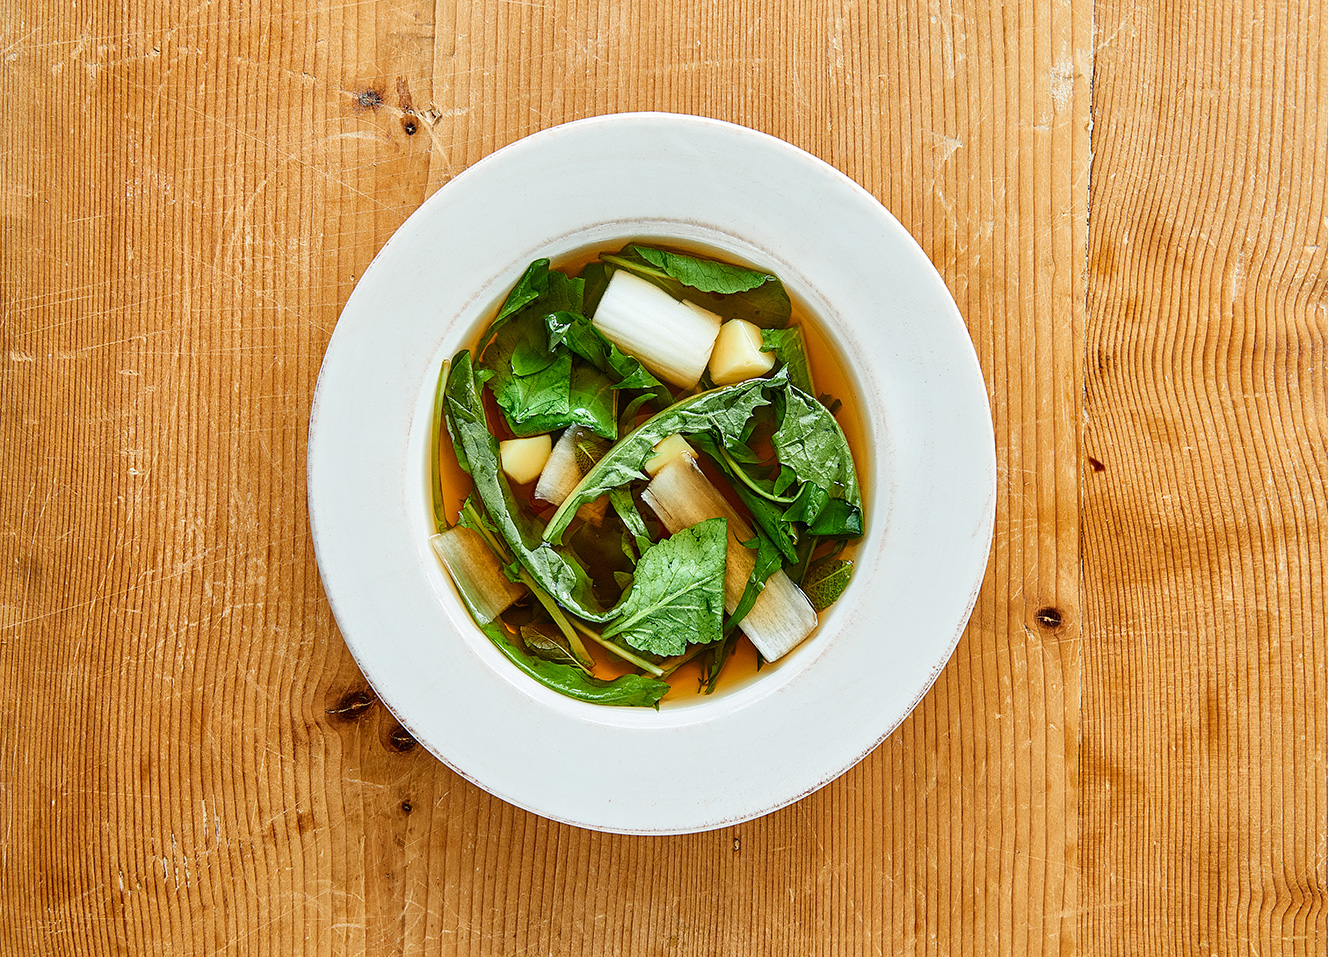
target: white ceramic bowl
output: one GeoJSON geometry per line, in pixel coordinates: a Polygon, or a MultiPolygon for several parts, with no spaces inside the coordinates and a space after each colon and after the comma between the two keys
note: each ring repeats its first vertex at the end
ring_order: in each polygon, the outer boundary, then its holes
{"type": "Polygon", "coordinates": [[[598,117],[543,131],[489,156],[450,181],[407,220],[370,265],[345,306],[324,359],[311,415],[308,462],[309,514],[322,580],[343,636],[375,692],[416,739],[456,771],[500,798],[550,818],[600,830],[656,834],[700,831],[752,818],[793,802],[842,774],[876,747],[915,706],[949,658],[971,611],[987,560],[994,518],[995,460],[990,412],[983,380],[963,322],[937,272],[905,230],[872,196],[836,170],[793,146],[746,128],[691,116],[643,113],[598,117]],[[867,519],[851,585],[807,642],[739,688],[650,710],[595,706],[551,693],[514,669],[472,624],[427,544],[431,518],[426,453],[432,396],[442,361],[467,344],[531,259],[649,237],[668,237],[716,247],[776,272],[837,345],[855,383],[867,434],[857,453],[867,519]]]}

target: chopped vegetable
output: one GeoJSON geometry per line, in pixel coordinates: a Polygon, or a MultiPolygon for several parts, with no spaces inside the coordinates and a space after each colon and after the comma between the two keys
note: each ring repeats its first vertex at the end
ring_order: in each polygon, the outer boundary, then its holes
{"type": "MultiPolygon", "coordinates": [[[[588,443],[594,435],[581,426],[572,426],[565,431],[553,448],[543,468],[534,492],[536,498],[554,505],[560,505],[576,487],[588,465],[582,466],[587,458],[588,443]]],[[[601,524],[609,504],[608,498],[602,497],[581,506],[577,514],[582,520],[597,525],[601,524]]]]}
{"type": "Polygon", "coordinates": [[[552,443],[548,433],[535,436],[505,440],[499,443],[499,454],[503,471],[518,484],[527,484],[539,477],[551,453],[552,443]]]}
{"type": "Polygon", "coordinates": [[[774,368],[776,357],[772,352],[762,352],[762,329],[742,319],[733,319],[721,325],[709,363],[710,378],[717,385],[730,384],[765,375],[774,368]]]}
{"type": "Polygon", "coordinates": [[[651,283],[625,271],[618,271],[613,274],[594,314],[593,324],[603,335],[624,352],[634,356],[648,369],[669,383],[688,390],[695,387],[708,362],[720,325],[719,317],[692,304],[681,302],[651,283]]]}
{"type": "Polygon", "coordinates": [[[696,452],[681,434],[675,433],[660,441],[653,448],[653,455],[644,464],[644,470],[650,477],[656,475],[663,467],[671,462],[675,457],[683,455],[696,459],[696,452]]]}
{"type": "Polygon", "coordinates": [[[566,430],[553,447],[544,465],[534,492],[535,497],[555,505],[560,505],[575,488],[582,476],[582,470],[577,463],[576,444],[580,428],[574,425],[566,430]]]}
{"type": "Polygon", "coordinates": [[[430,537],[431,544],[465,597],[477,621],[484,625],[493,620],[526,593],[526,589],[506,577],[497,558],[475,531],[458,526],[430,537]]]}

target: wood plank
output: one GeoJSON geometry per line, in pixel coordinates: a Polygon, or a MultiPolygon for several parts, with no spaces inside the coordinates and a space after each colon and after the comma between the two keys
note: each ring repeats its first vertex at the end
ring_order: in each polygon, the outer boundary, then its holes
{"type": "Polygon", "coordinates": [[[1327,402],[1321,357],[1328,310],[1328,73],[1322,5],[1311,3],[1200,3],[1184,9],[1104,0],[1098,7],[1099,46],[1095,87],[1083,525],[1085,621],[1082,944],[1093,953],[1321,954],[1327,944],[1325,822],[1328,818],[1328,626],[1322,597],[1328,506],[1323,497],[1327,402]]]}
{"type": "Polygon", "coordinates": [[[611,3],[598,0],[320,5],[287,0],[251,10],[232,1],[72,6],[29,0],[3,26],[3,102],[22,104],[0,154],[4,225],[0,387],[6,477],[0,512],[7,560],[0,574],[0,886],[0,949],[7,953],[173,953],[1069,953],[1076,945],[1079,647],[1077,496],[1084,315],[1091,5],[1085,0],[1029,0],[998,7],[972,2],[611,3]],[[972,625],[936,686],[901,730],[850,774],[788,810],[711,834],[662,839],[614,837],[552,824],[488,797],[394,734],[338,638],[314,569],[303,496],[304,430],[317,367],[341,304],[378,247],[427,193],[498,146],[579,115],[645,108],[703,113],[775,133],[838,166],[886,202],[936,261],[967,319],[991,390],[1001,468],[996,546],[972,625]]]}

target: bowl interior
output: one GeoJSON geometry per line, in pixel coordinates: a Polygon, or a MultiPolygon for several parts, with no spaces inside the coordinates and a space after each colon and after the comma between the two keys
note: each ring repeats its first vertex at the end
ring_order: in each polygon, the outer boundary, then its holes
{"type": "MultiPolygon", "coordinates": [[[[863,415],[858,398],[864,391],[858,371],[839,341],[843,321],[796,266],[773,251],[757,249],[744,240],[695,221],[634,220],[620,223],[597,223],[583,234],[570,233],[529,256],[507,264],[500,275],[513,277],[505,286],[500,278],[470,298],[465,312],[456,316],[427,367],[433,374],[421,383],[413,415],[407,457],[416,463],[410,485],[421,542],[433,533],[433,506],[428,454],[437,377],[444,362],[475,342],[515,281],[533,258],[549,258],[556,269],[562,259],[576,260],[587,253],[617,249],[630,242],[673,246],[778,274],[793,300],[795,318],[811,324],[849,390],[838,418],[849,439],[861,485],[869,487],[878,467],[888,473],[889,461],[876,462],[865,450],[882,447],[874,422],[863,415]]],[[[711,695],[672,695],[660,702],[661,710],[675,712],[677,721],[704,722],[719,712],[776,691],[816,657],[822,645],[834,639],[837,609],[855,601],[853,582],[843,596],[821,615],[816,633],[785,656],[736,681],[722,681],[711,695]]],[[[454,637],[469,644],[474,654],[508,679],[516,670],[476,627],[471,626],[454,637]]],[[[439,601],[460,609],[460,599],[442,565],[435,560],[425,572],[439,601]]],[[[572,707],[587,710],[600,721],[634,723],[631,711],[572,701],[572,707]]],[[[524,675],[516,674],[517,688],[538,700],[563,699],[524,675]]],[[[870,541],[876,527],[884,528],[885,520],[876,521],[874,502],[864,501],[864,541],[870,541]]],[[[852,545],[844,554],[852,559],[858,549],[852,545]]]]}

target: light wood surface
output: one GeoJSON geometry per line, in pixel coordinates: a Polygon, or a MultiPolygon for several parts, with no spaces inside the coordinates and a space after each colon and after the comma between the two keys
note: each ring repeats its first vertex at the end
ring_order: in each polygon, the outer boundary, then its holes
{"type": "Polygon", "coordinates": [[[6,0],[0,17],[0,589],[0,954],[43,954],[1328,954],[1328,635],[1324,606],[1325,331],[1328,327],[1328,64],[1319,2],[1052,0],[890,2],[634,0],[138,2],[6,0]],[[858,767],[795,806],[749,823],[695,836],[631,839],[556,825],[503,804],[456,776],[399,732],[346,653],[317,578],[304,503],[305,428],[318,367],[341,306],[377,249],[423,199],[477,159],[528,133],[582,116],[637,108],[702,113],[771,132],[833,163],[883,200],[935,261],[964,314],[989,385],[999,460],[998,514],[990,567],[969,629],[936,685],[902,727],[858,767]]]}

